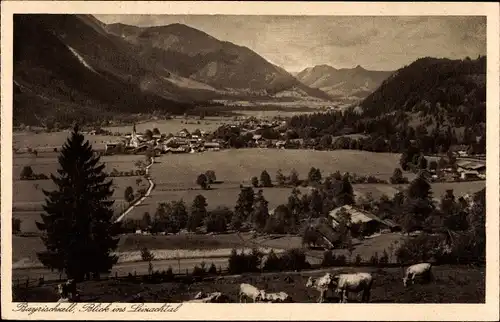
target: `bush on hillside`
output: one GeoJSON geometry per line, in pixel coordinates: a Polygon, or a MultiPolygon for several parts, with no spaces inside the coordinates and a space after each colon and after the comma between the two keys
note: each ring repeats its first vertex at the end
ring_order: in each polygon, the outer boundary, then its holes
{"type": "Polygon", "coordinates": [[[236,250],[237,249],[233,249],[229,258],[228,263],[228,269],[231,274],[238,274],[246,272],[257,272],[259,271],[262,255],[257,249],[253,249],[251,253],[246,254],[242,251],[239,255],[236,250]]]}
{"type": "Polygon", "coordinates": [[[310,264],[307,262],[305,254],[301,249],[291,249],[282,254],[276,255],[272,250],[268,255],[263,270],[268,271],[299,271],[305,269],[310,268],[310,264]]]}

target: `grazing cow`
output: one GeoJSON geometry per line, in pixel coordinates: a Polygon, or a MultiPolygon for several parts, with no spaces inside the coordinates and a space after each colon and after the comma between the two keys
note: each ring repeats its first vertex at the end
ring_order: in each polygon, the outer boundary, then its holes
{"type": "Polygon", "coordinates": [[[373,281],[373,276],[369,273],[354,273],[350,274],[341,274],[334,276],[332,280],[336,287],[336,293],[340,293],[340,303],[347,303],[348,297],[349,292],[359,293],[359,292],[363,291],[362,298],[362,302],[369,302],[370,297],[370,293],[373,281]]]}
{"type": "Polygon", "coordinates": [[[410,266],[406,269],[405,274],[403,278],[403,284],[406,288],[407,284],[409,278],[412,284],[414,284],[415,277],[417,276],[421,276],[425,277],[428,281],[430,281],[432,277],[432,273],[431,268],[432,268],[432,264],[428,263],[418,263],[420,264],[415,264],[410,266]]]}
{"type": "Polygon", "coordinates": [[[59,284],[57,285],[58,291],[58,295],[59,293],[60,299],[57,301],[60,302],[69,302],[69,297],[67,289],[65,284],[59,284]]]}
{"type": "Polygon", "coordinates": [[[320,295],[317,302],[322,303],[323,303],[325,296],[326,292],[330,289],[332,289],[333,276],[329,273],[326,274],[320,278],[316,278],[310,277],[309,278],[306,284],[306,287],[312,287],[319,291],[320,295]]]}
{"type": "Polygon", "coordinates": [[[257,288],[252,285],[244,283],[240,284],[239,299],[241,304],[242,302],[243,297],[247,297],[252,299],[254,303],[262,300],[265,299],[265,291],[257,289],[257,288]]]}
{"type": "Polygon", "coordinates": [[[274,303],[276,303],[291,302],[292,300],[290,296],[287,293],[283,292],[280,292],[276,293],[264,293],[264,301],[274,303]]]}

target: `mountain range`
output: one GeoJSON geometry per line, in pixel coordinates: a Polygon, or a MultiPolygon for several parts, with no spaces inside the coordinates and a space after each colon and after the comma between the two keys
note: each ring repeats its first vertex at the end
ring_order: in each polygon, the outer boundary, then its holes
{"type": "Polygon", "coordinates": [[[66,114],[77,114],[85,119],[96,119],[95,112],[105,113],[167,111],[173,113],[183,113],[194,105],[215,99],[277,99],[331,101],[331,97],[319,89],[306,86],[285,70],[269,62],[248,48],[217,39],[199,30],[181,24],[153,27],[139,27],[120,24],[105,24],[91,15],[30,14],[14,16],[14,121],[18,124],[37,124],[56,114],[59,121],[66,114]]]}
{"type": "Polygon", "coordinates": [[[337,69],[328,65],[318,65],[316,66],[307,68],[296,74],[295,77],[304,84],[310,87],[319,89],[328,94],[335,99],[341,99],[360,100],[366,97],[379,87],[383,81],[393,74],[393,71],[374,71],[365,69],[359,65],[354,68],[347,68],[337,69]]]}
{"type": "Polygon", "coordinates": [[[327,100],[331,98],[321,91],[304,85],[282,68],[269,62],[247,47],[242,47],[226,41],[221,41],[201,31],[182,24],[177,23],[169,25],[143,28],[121,24],[110,24],[105,27],[108,32],[119,37],[134,46],[138,51],[138,56],[147,61],[149,66],[155,66],[155,70],[168,71],[167,80],[177,85],[185,87],[208,90],[225,95],[243,95],[272,97],[284,91],[291,91],[300,97],[327,100]]]}
{"type": "MultiPolygon", "coordinates": [[[[29,14],[14,16],[14,124],[47,125],[55,122],[67,124],[75,120],[95,122],[133,113],[164,113],[181,114],[191,109],[218,99],[230,100],[297,101],[318,101],[330,105],[332,101],[357,102],[365,110],[374,110],[374,105],[389,104],[395,108],[408,103],[404,91],[408,90],[408,96],[421,95],[417,78],[424,82],[427,75],[440,72],[439,66],[452,64],[445,60],[425,61],[435,69],[424,73],[413,65],[409,72],[404,68],[397,71],[373,71],[361,67],[337,69],[327,65],[314,66],[297,73],[290,73],[272,63],[248,48],[214,38],[204,32],[182,24],[148,27],[138,27],[118,23],[105,24],[91,15],[29,14]],[[399,88],[402,81],[405,85],[403,89],[399,88]],[[392,101],[397,98],[397,105],[392,101]]],[[[432,90],[438,94],[449,83],[443,82],[432,90]]],[[[468,91],[472,81],[460,80],[468,91]]],[[[470,62],[465,62],[452,69],[472,66],[470,62]]],[[[435,75],[436,79],[445,80],[444,76],[435,75]]],[[[453,67],[443,67],[445,72],[453,67]]],[[[417,61],[416,66],[424,64],[417,61]]]]}

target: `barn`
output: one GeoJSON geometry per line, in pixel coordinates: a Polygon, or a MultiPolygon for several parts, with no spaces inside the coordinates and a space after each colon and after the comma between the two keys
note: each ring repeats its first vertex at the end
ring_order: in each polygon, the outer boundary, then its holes
{"type": "Polygon", "coordinates": [[[364,234],[371,234],[383,230],[388,229],[391,231],[396,231],[400,229],[399,225],[389,220],[380,219],[379,217],[369,212],[359,208],[349,205],[343,205],[345,206],[338,207],[332,210],[329,215],[332,221],[332,227],[334,228],[339,225],[340,217],[342,213],[346,213],[350,215],[351,221],[351,225],[358,225],[363,227],[364,234]]]}

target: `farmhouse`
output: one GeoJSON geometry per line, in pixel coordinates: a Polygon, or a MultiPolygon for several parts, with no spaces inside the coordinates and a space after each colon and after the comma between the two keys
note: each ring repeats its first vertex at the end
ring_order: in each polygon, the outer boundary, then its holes
{"type": "Polygon", "coordinates": [[[216,142],[205,142],[203,146],[206,150],[212,150],[216,151],[220,150],[220,143],[216,142]]]}
{"type": "Polygon", "coordinates": [[[105,150],[104,152],[105,154],[119,151],[125,147],[125,144],[122,142],[106,142],[105,145],[105,150]]]}
{"type": "Polygon", "coordinates": [[[278,140],[275,144],[278,149],[283,148],[285,148],[286,142],[281,140],[279,142],[278,140]]]}
{"type": "Polygon", "coordinates": [[[316,245],[321,246],[332,249],[340,245],[342,241],[342,236],[334,230],[334,229],[330,224],[325,218],[317,218],[311,222],[309,226],[316,232],[319,238],[315,243],[316,245]]]}
{"type": "Polygon", "coordinates": [[[369,212],[349,205],[345,205],[334,209],[328,214],[332,221],[332,228],[338,227],[340,219],[340,215],[344,212],[350,215],[351,220],[351,224],[359,224],[363,225],[365,230],[372,232],[378,231],[384,229],[390,229],[391,231],[398,230],[399,226],[393,222],[389,220],[384,220],[369,212]]]}
{"type": "Polygon", "coordinates": [[[458,169],[457,170],[459,174],[460,172],[460,178],[465,179],[477,178],[481,178],[485,179],[486,175],[486,166],[484,163],[480,162],[466,161],[465,160],[457,162],[458,169]]]}
{"type": "Polygon", "coordinates": [[[186,138],[190,136],[190,134],[188,130],[187,129],[183,129],[177,133],[178,136],[184,138],[186,138]]]}
{"type": "Polygon", "coordinates": [[[467,180],[476,179],[480,178],[480,174],[476,171],[463,171],[461,172],[460,173],[460,178],[464,180],[467,180]]]}

